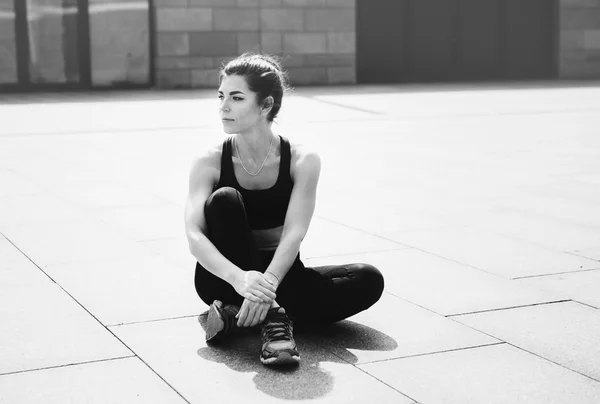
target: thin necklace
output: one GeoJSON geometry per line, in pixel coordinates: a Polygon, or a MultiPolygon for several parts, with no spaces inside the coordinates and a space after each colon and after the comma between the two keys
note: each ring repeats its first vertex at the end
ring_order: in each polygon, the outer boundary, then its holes
{"type": "Polygon", "coordinates": [[[275,138],[273,135],[268,151],[268,152],[260,167],[256,173],[251,173],[247,170],[243,164],[242,158],[238,147],[237,141],[236,140],[235,145],[242,167],[246,173],[252,176],[257,176],[261,171],[270,154],[273,142],[275,138]]]}

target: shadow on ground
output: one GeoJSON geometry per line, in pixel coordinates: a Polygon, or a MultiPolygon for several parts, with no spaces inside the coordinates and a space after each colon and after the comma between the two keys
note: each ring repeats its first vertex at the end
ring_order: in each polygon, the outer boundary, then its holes
{"type": "Polygon", "coordinates": [[[227,365],[230,369],[239,372],[257,372],[253,379],[258,390],[276,398],[292,400],[302,400],[318,398],[333,390],[336,378],[320,364],[324,362],[332,362],[342,364],[356,363],[357,359],[348,349],[390,351],[397,348],[397,343],[393,338],[377,330],[355,322],[346,320],[319,330],[306,330],[296,333],[295,337],[301,356],[301,365],[284,368],[271,368],[263,366],[259,359],[261,342],[259,333],[239,335],[213,346],[199,348],[197,353],[200,358],[227,365]],[[332,353],[332,347],[336,354],[332,353]]]}

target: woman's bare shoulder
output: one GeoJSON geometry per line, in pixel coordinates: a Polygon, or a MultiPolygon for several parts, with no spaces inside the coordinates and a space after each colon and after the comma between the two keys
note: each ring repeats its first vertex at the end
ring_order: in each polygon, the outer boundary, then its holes
{"type": "Polygon", "coordinates": [[[200,166],[205,167],[219,167],[222,153],[222,143],[212,145],[206,149],[196,155],[192,159],[192,168],[200,166]]]}
{"type": "Polygon", "coordinates": [[[309,144],[303,143],[290,142],[291,154],[291,164],[292,168],[291,172],[293,177],[301,173],[310,174],[319,174],[321,167],[321,160],[316,148],[309,144]]]}
{"type": "Polygon", "coordinates": [[[290,141],[291,157],[292,163],[300,161],[306,158],[313,159],[319,157],[318,153],[315,147],[309,144],[305,143],[294,142],[290,141]]]}

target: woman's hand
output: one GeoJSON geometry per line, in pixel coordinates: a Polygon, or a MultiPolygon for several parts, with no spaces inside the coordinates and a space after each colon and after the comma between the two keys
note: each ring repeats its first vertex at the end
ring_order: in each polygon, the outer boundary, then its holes
{"type": "Polygon", "coordinates": [[[271,306],[271,303],[257,303],[248,299],[244,299],[241,307],[236,317],[239,321],[237,323],[238,327],[252,327],[263,322],[271,306]]]}
{"type": "Polygon", "coordinates": [[[266,277],[261,273],[257,271],[242,271],[232,286],[233,286],[237,293],[247,300],[257,303],[268,303],[270,306],[276,297],[276,286],[273,281],[266,277]]]}

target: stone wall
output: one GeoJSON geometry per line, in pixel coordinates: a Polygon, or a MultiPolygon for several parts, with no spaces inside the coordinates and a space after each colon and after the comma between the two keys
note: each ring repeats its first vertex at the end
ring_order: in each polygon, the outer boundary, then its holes
{"type": "Polygon", "coordinates": [[[215,88],[218,84],[218,70],[222,63],[248,50],[276,54],[284,57],[284,66],[290,74],[293,86],[309,84],[351,84],[356,82],[355,63],[356,56],[355,45],[355,0],[154,0],[156,23],[156,85],[160,88],[215,88]]]}
{"type": "Polygon", "coordinates": [[[571,79],[600,78],[600,0],[560,0],[560,33],[559,56],[559,76],[563,79],[571,79]]]}

